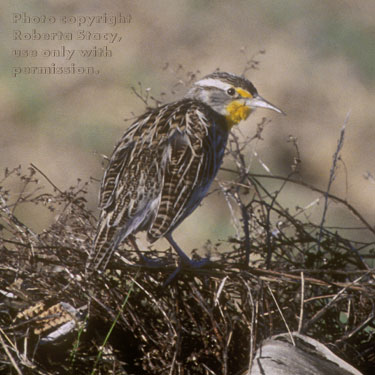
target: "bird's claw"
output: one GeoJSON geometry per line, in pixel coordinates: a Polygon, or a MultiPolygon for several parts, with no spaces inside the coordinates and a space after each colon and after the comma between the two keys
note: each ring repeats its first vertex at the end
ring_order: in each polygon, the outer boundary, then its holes
{"type": "Polygon", "coordinates": [[[170,284],[182,269],[198,269],[203,267],[211,263],[211,262],[209,258],[205,258],[200,260],[192,260],[188,258],[188,260],[182,258],[182,260],[178,267],[177,267],[164,283],[163,285],[164,287],[170,284]]]}
{"type": "Polygon", "coordinates": [[[151,259],[147,257],[142,255],[140,259],[141,260],[141,264],[147,267],[152,268],[157,268],[165,266],[166,264],[163,260],[159,259],[151,259]]]}

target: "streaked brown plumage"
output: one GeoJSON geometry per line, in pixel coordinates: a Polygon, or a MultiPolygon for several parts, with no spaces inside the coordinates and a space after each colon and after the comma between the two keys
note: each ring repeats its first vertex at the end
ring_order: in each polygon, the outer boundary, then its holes
{"type": "Polygon", "coordinates": [[[139,231],[147,231],[150,243],[164,236],[179,254],[183,263],[193,264],[172,238],[172,232],[199,204],[206,194],[221,164],[229,131],[231,126],[246,118],[254,107],[265,107],[281,112],[258,95],[254,86],[245,78],[226,73],[216,72],[198,81],[183,99],[148,111],[137,119],[124,134],[117,145],[111,157],[103,178],[100,195],[100,216],[92,253],[89,259],[87,269],[104,268],[113,252],[119,244],[139,231]]]}

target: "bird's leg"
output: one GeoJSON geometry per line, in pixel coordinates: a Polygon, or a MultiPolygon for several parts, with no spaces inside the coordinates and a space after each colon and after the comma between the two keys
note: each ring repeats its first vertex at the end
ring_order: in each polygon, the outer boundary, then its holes
{"type": "Polygon", "coordinates": [[[136,242],[136,239],[134,235],[129,235],[127,238],[127,239],[134,248],[138,255],[140,259],[140,262],[144,264],[149,267],[159,267],[165,264],[164,263],[161,259],[158,259],[154,260],[149,258],[142,254],[136,242]]]}
{"type": "Polygon", "coordinates": [[[177,253],[181,259],[181,263],[168,278],[163,285],[165,287],[171,282],[184,267],[194,268],[198,268],[202,267],[210,262],[211,261],[207,258],[199,261],[195,261],[189,258],[185,253],[177,244],[173,239],[171,234],[169,234],[165,236],[165,237],[177,253]]]}
{"type": "Polygon", "coordinates": [[[169,234],[165,236],[165,237],[173,248],[177,253],[180,257],[182,264],[183,267],[199,268],[205,265],[210,262],[208,258],[200,260],[201,261],[195,261],[189,258],[185,253],[177,244],[173,239],[171,234],[169,234]]]}

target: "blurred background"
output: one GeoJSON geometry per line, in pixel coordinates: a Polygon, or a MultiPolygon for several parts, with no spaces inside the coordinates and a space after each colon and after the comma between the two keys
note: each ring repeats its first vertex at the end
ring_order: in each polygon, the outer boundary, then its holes
{"type": "MultiPolygon", "coordinates": [[[[262,134],[263,140],[251,143],[246,156],[252,171],[258,173],[289,176],[296,150],[288,140],[290,134],[297,138],[301,161],[299,179],[323,189],[327,187],[332,159],[342,127],[348,115],[345,142],[332,192],[355,206],[371,225],[375,225],[375,126],[375,2],[366,0],[264,0],[212,1],[190,0],[114,0],[107,2],[91,0],[29,1],[3,1],[0,5],[0,54],[2,63],[0,73],[0,169],[22,166],[26,169],[32,162],[63,190],[76,183],[77,179],[88,180],[91,176],[100,181],[103,173],[103,155],[110,155],[116,142],[131,122],[125,120],[142,113],[146,106],[132,91],[131,87],[146,89],[156,98],[166,102],[182,97],[188,88],[188,72],[194,72],[198,78],[217,69],[242,74],[252,59],[258,61],[257,68],[248,70],[245,74],[255,85],[262,96],[287,112],[287,117],[259,110],[236,130],[241,137],[255,135],[257,125],[265,115],[269,121],[262,134]],[[131,23],[114,26],[100,24],[90,27],[72,25],[24,24],[12,22],[13,13],[22,12],[30,16],[97,15],[122,13],[131,16],[131,23]],[[75,32],[79,29],[97,32],[119,32],[122,37],[121,42],[111,44],[105,41],[13,41],[13,29],[31,33],[33,27],[41,32],[75,32]],[[60,58],[14,57],[12,49],[58,49],[63,45],[71,49],[108,46],[114,55],[110,58],[73,58],[70,62],[60,58]],[[26,75],[12,76],[12,66],[49,66],[53,63],[69,66],[72,62],[79,66],[94,66],[101,71],[99,75],[26,75]]],[[[185,249],[200,248],[206,239],[217,240],[235,234],[226,202],[220,194],[211,194],[199,209],[178,228],[175,238],[185,249]]],[[[285,207],[306,206],[321,196],[306,189],[289,184],[280,197],[285,207]]],[[[54,214],[42,209],[36,213],[33,206],[15,213],[36,231],[41,231],[54,220],[54,214]]],[[[329,220],[335,225],[358,226],[356,220],[341,205],[331,204],[329,220]]],[[[89,189],[89,208],[96,212],[99,182],[94,182],[89,189]]],[[[322,205],[313,206],[307,213],[319,217],[322,205]]],[[[362,231],[350,231],[351,236],[364,239],[367,235],[362,231]]],[[[230,179],[230,174],[221,173],[221,179],[230,179]]],[[[16,194],[19,187],[16,183],[12,188],[16,194]]],[[[229,158],[224,165],[232,165],[229,158]]]]}

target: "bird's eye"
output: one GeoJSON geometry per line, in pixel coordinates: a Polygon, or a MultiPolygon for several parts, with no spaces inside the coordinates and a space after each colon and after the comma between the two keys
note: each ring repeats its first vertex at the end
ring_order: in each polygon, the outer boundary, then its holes
{"type": "Polygon", "coordinates": [[[228,95],[233,96],[235,93],[235,89],[231,87],[231,88],[228,89],[227,92],[228,95]]]}

